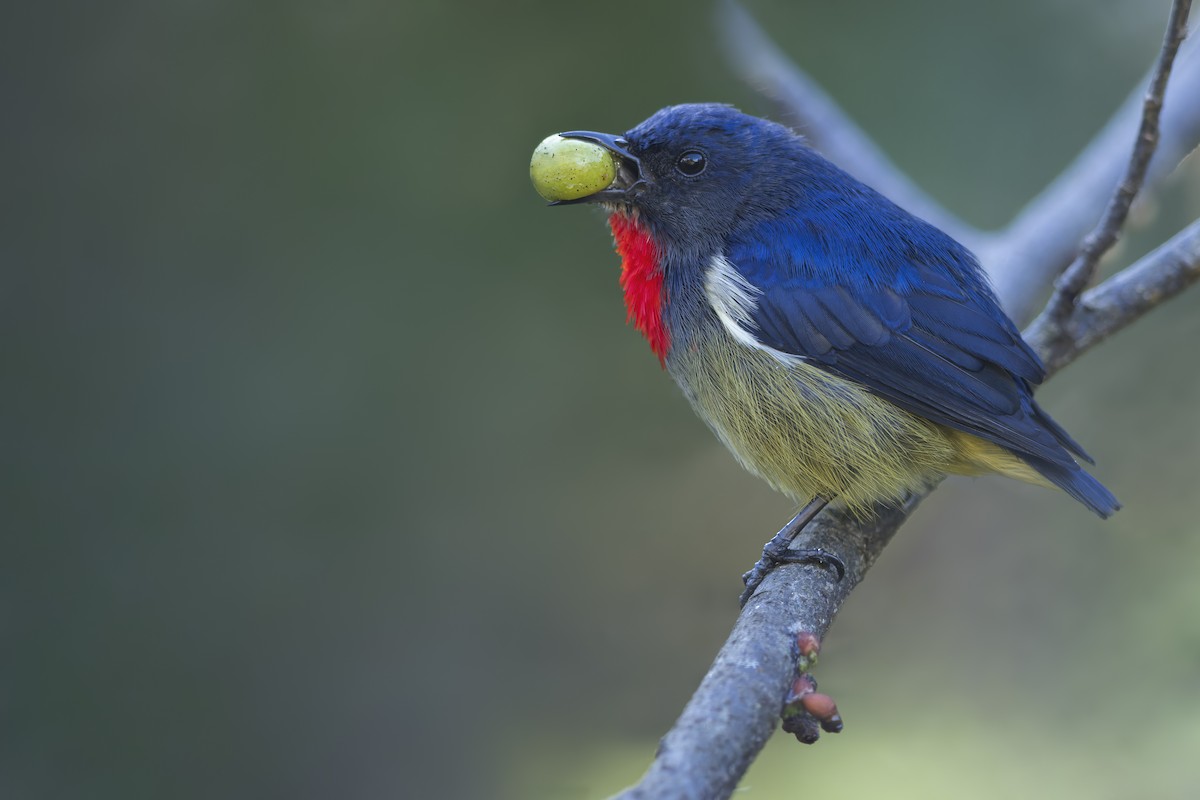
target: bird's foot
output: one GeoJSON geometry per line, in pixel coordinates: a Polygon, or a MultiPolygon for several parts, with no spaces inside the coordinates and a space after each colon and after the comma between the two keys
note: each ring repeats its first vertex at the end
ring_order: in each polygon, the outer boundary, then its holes
{"type": "Polygon", "coordinates": [[[846,570],[844,563],[838,556],[818,548],[791,549],[787,546],[791,541],[780,542],[779,534],[765,545],[761,557],[750,570],[743,574],[742,578],[745,588],[739,597],[739,604],[743,607],[769,573],[780,565],[802,563],[816,564],[835,571],[839,582],[844,578],[846,570]]]}
{"type": "Polygon", "coordinates": [[[829,498],[817,495],[803,508],[764,546],[761,558],[742,578],[746,587],[739,597],[739,603],[742,608],[766,576],[780,564],[793,563],[815,563],[837,571],[839,581],[845,576],[845,567],[840,558],[820,549],[789,549],[792,543],[799,534],[820,512],[830,502],[829,498]]]}

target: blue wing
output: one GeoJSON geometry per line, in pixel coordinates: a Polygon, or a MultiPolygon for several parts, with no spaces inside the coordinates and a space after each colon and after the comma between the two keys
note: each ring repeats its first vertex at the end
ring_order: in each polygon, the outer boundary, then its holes
{"type": "MultiPolygon", "coordinates": [[[[761,345],[805,360],[855,382],[914,414],[977,436],[1013,451],[1059,486],[1083,474],[1069,453],[1091,461],[1081,447],[1033,402],[1031,386],[1044,379],[1044,367],[997,304],[972,254],[945,234],[895,209],[900,216],[885,223],[838,240],[828,232],[845,226],[821,225],[821,219],[789,220],[773,230],[758,229],[730,246],[727,259],[752,289],[755,301],[744,326],[761,345]]],[[[1083,501],[1094,507],[1106,503],[1083,501]]]]}

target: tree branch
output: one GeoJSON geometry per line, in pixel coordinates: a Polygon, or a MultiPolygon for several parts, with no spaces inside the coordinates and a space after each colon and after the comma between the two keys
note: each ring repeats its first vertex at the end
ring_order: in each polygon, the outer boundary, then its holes
{"type": "MultiPolygon", "coordinates": [[[[992,279],[995,290],[1013,319],[1027,322],[1037,310],[1046,285],[1075,256],[1081,239],[1094,225],[1118,180],[1137,127],[1147,81],[1143,81],[1087,146],[1051,184],[1024,207],[1003,231],[977,251],[992,279]]],[[[1200,39],[1193,39],[1182,46],[1164,99],[1159,145],[1148,169],[1145,182],[1147,191],[1157,187],[1200,142],[1200,39]]]]}
{"type": "Polygon", "coordinates": [[[922,498],[916,496],[901,506],[878,506],[869,520],[857,520],[828,506],[800,535],[804,547],[818,547],[839,555],[847,569],[842,581],[835,581],[827,569],[812,566],[780,567],[770,573],[743,609],[730,636],[676,724],[662,740],[653,763],[639,783],[616,796],[620,800],[663,800],[667,798],[703,800],[728,796],[778,725],[784,693],[796,674],[796,635],[806,631],[821,639],[846,598],[922,498]]]}
{"type": "MultiPolygon", "coordinates": [[[[678,721],[662,741],[654,762],[638,784],[615,796],[619,800],[703,799],[728,797],[778,724],[782,700],[795,674],[794,642],[798,633],[807,632],[823,639],[839,608],[924,496],[915,496],[899,507],[878,506],[869,520],[861,521],[829,507],[797,538],[794,548],[819,548],[841,557],[847,569],[843,580],[835,583],[826,569],[810,565],[783,565],[769,574],[737,620],[732,633],[678,721]]],[[[1053,374],[1101,341],[1200,280],[1200,224],[1199,220],[1157,250],[1085,294],[1061,332],[1031,328],[1028,337],[1053,374]]]]}
{"type": "MultiPolygon", "coordinates": [[[[732,633],[674,727],[665,736],[653,763],[638,784],[615,796],[621,800],[727,798],[777,726],[783,700],[796,674],[796,643],[799,633],[823,638],[839,608],[923,496],[910,497],[901,507],[878,505],[866,521],[828,507],[799,536],[793,547],[821,549],[841,557],[847,572],[839,583],[823,568],[805,564],[785,565],[770,573],[742,611],[732,633]]],[[[999,294],[1018,317],[1025,317],[1036,298],[1071,255],[1062,253],[1066,240],[1077,241],[1103,207],[1103,194],[1114,186],[1139,104],[1127,102],[1078,159],[991,244],[986,255],[1013,259],[1035,247],[1041,251],[995,272],[999,294]]],[[[1082,296],[1062,316],[1043,315],[1025,334],[1052,374],[1106,338],[1200,280],[1200,223],[1199,219],[1161,247],[1082,296]]],[[[804,74],[793,68],[740,7],[727,1],[721,7],[729,25],[742,27],[729,35],[733,57],[745,73],[751,63],[758,64],[768,91],[805,110],[817,109],[820,134],[847,137],[850,144],[840,158],[827,148],[826,153],[877,185],[890,186],[890,194],[915,210],[928,201],[804,74]]],[[[1195,47],[1189,47],[1180,83],[1167,92],[1158,155],[1149,163],[1147,185],[1160,181],[1195,145],[1200,133],[1200,58],[1195,47]]],[[[926,207],[925,217],[945,227],[969,230],[933,205],[926,207]]],[[[1191,0],[1174,0],[1171,19],[1185,18],[1191,0]]]]}
{"type": "Polygon", "coordinates": [[[1024,332],[1025,337],[1043,359],[1049,374],[1053,374],[1086,351],[1200,280],[1200,220],[1197,220],[1155,251],[1083,295],[1071,314],[1062,321],[1043,315],[1024,332]]]}
{"type": "Polygon", "coordinates": [[[1164,95],[1176,54],[1187,33],[1187,22],[1192,0],[1175,0],[1172,7],[1163,44],[1142,104],[1141,119],[1133,150],[1122,178],[1110,200],[1098,225],[1084,240],[1077,256],[1060,277],[1043,315],[1060,326],[1074,309],[1079,296],[1091,282],[1101,257],[1115,244],[1134,200],[1142,186],[1159,140],[1159,124],[1164,95]]]}
{"type": "MultiPolygon", "coordinates": [[[[743,7],[733,0],[722,0],[718,9],[718,31],[734,70],[751,86],[776,102],[781,119],[806,135],[827,157],[915,214],[942,228],[975,252],[988,269],[996,291],[1009,314],[1020,322],[1028,321],[1038,309],[1046,284],[1074,258],[1081,238],[1092,229],[1121,173],[1137,127],[1149,78],[1144,79],[1073,162],[999,232],[982,231],[967,224],[941,206],[889,160],[883,152],[815,82],[777,47],[743,7]]],[[[1187,41],[1180,49],[1164,100],[1159,146],[1146,174],[1146,188],[1156,187],[1200,141],[1200,41],[1187,41]]]]}

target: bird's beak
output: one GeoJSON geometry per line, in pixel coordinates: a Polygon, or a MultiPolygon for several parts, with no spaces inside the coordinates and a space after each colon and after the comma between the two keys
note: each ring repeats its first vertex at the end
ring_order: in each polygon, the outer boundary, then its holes
{"type": "Polygon", "coordinates": [[[608,187],[596,193],[575,199],[554,201],[549,205],[565,205],[585,203],[607,203],[626,204],[631,203],[636,195],[649,185],[649,180],[643,175],[639,159],[629,151],[627,140],[618,135],[584,131],[559,132],[560,137],[591,142],[602,146],[614,155],[617,166],[616,176],[608,187]]]}

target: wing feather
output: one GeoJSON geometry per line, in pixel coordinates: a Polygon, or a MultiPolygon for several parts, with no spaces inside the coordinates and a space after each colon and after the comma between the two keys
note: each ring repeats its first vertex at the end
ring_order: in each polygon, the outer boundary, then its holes
{"type": "Polygon", "coordinates": [[[870,264],[858,277],[844,273],[844,265],[822,263],[819,256],[830,254],[791,250],[788,257],[778,259],[778,251],[759,246],[732,248],[728,261],[754,290],[755,304],[746,322],[749,334],[766,347],[802,359],[856,382],[914,414],[975,435],[1030,458],[1061,465],[1074,464],[1067,450],[1086,457],[1075,443],[1035,405],[1030,388],[1045,377],[1042,364],[995,302],[970,254],[960,247],[949,251],[963,263],[939,263],[910,247],[906,251],[907,260],[886,265],[870,264]],[[975,271],[978,281],[963,280],[962,270],[975,271]]]}

